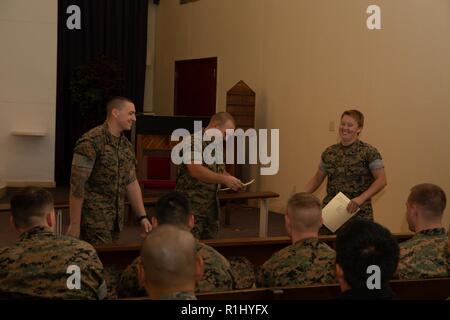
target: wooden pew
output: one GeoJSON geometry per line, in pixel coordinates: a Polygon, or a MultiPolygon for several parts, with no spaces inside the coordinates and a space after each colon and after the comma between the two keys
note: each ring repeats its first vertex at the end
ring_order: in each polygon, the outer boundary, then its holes
{"type": "MultiPolygon", "coordinates": [[[[323,300],[334,299],[340,294],[340,287],[336,284],[331,285],[303,286],[276,288],[268,288],[241,290],[213,293],[200,293],[196,295],[199,300],[323,300]]],[[[395,293],[398,299],[405,300],[444,300],[450,297],[450,278],[435,278],[433,279],[407,280],[394,280],[390,282],[390,286],[395,293]]]]}
{"type": "MultiPolygon", "coordinates": [[[[237,238],[225,239],[205,240],[201,242],[210,245],[227,258],[234,256],[243,256],[250,260],[254,265],[259,266],[272,256],[272,254],[290,244],[290,239],[287,237],[280,237],[258,238],[237,238]]],[[[102,262],[106,265],[115,264],[119,266],[126,266],[139,255],[141,245],[138,243],[133,244],[121,245],[107,245],[97,246],[96,249],[102,262]]],[[[336,235],[320,236],[319,238],[331,247],[335,248],[336,235]]],[[[408,239],[413,235],[410,234],[393,234],[399,243],[408,239]]]]}
{"type": "MultiPolygon", "coordinates": [[[[286,287],[260,288],[253,289],[229,291],[209,293],[196,293],[198,300],[251,300],[255,301],[288,300],[327,300],[336,299],[341,292],[338,284],[333,284],[329,285],[304,286],[286,287]]],[[[391,289],[395,292],[397,299],[402,300],[444,300],[450,297],[450,278],[435,278],[433,279],[407,280],[394,280],[390,282],[391,289]]],[[[147,297],[126,299],[124,300],[145,300],[150,299],[147,297]]]]}

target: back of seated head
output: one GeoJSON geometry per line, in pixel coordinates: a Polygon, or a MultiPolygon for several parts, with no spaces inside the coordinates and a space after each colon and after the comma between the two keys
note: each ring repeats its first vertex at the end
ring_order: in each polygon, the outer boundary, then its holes
{"type": "MultiPolygon", "coordinates": [[[[336,246],[336,265],[342,269],[345,281],[353,289],[367,289],[367,278],[373,274],[367,272],[367,268],[372,265],[376,265],[380,268],[381,276],[381,287],[386,286],[396,271],[399,259],[399,247],[397,242],[392,236],[389,230],[379,224],[369,220],[358,218],[354,218],[349,222],[337,233],[336,246]]],[[[339,279],[339,272],[337,273],[339,279]]]]}
{"type": "Polygon", "coordinates": [[[156,203],[156,212],[155,216],[158,225],[162,225],[167,224],[181,226],[187,226],[189,222],[190,215],[190,208],[189,201],[186,196],[176,190],[165,195],[158,199],[156,203]]]}
{"type": "Polygon", "coordinates": [[[12,197],[10,202],[12,219],[15,227],[19,229],[26,229],[43,223],[46,219],[49,213],[53,213],[53,198],[50,192],[42,188],[28,187],[21,190],[12,197]]]}
{"type": "Polygon", "coordinates": [[[287,214],[290,222],[291,228],[297,231],[302,232],[308,231],[311,232],[317,232],[322,225],[322,218],[321,203],[319,199],[315,196],[311,194],[302,192],[293,195],[289,200],[287,206],[287,214]]]}
{"type": "Polygon", "coordinates": [[[194,238],[190,232],[173,225],[162,225],[155,229],[148,235],[143,244],[140,255],[145,275],[145,283],[160,288],[165,288],[176,287],[187,284],[192,284],[195,288],[196,272],[196,262],[197,258],[196,249],[196,243],[194,238]]]}
{"type": "Polygon", "coordinates": [[[211,117],[210,121],[210,125],[213,124],[215,124],[221,126],[225,126],[227,122],[231,122],[235,127],[235,121],[233,117],[230,113],[226,112],[218,112],[211,117]]]}
{"type": "Polygon", "coordinates": [[[418,208],[423,218],[430,220],[441,219],[446,206],[446,195],[442,188],[436,185],[429,183],[424,183],[416,185],[412,188],[409,196],[407,201],[409,205],[416,205],[418,208]]]}

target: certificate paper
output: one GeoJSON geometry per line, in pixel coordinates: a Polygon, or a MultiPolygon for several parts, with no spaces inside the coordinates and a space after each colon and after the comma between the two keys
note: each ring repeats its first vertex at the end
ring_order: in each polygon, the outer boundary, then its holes
{"type": "MultiPolygon", "coordinates": [[[[244,188],[245,187],[253,183],[255,179],[252,179],[252,180],[243,184],[244,188]]],[[[223,188],[218,191],[226,191],[231,189],[229,188],[223,188]]]]}
{"type": "Polygon", "coordinates": [[[339,192],[322,210],[323,224],[334,233],[338,229],[347,221],[359,211],[359,207],[355,212],[351,214],[347,212],[347,207],[351,200],[341,192],[339,192]]]}

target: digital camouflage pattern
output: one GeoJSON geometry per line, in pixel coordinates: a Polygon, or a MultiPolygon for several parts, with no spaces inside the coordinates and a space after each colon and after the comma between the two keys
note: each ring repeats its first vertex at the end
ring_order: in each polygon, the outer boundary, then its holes
{"type": "Polygon", "coordinates": [[[308,238],[297,242],[277,252],[267,261],[263,264],[258,272],[257,283],[258,287],[288,286],[303,285],[312,285],[336,283],[335,272],[335,252],[329,246],[322,242],[317,238],[308,238]]]}
{"type": "MultiPolygon", "coordinates": [[[[84,198],[81,216],[81,236],[85,236],[87,241],[92,243],[105,242],[111,242],[114,237],[105,235],[95,238],[95,230],[101,231],[122,231],[124,220],[124,210],[126,191],[126,186],[136,180],[135,167],[135,157],[131,143],[123,134],[119,137],[115,137],[109,132],[107,122],[84,134],[77,142],[74,151],[72,166],[92,170],[84,188],[84,198]],[[91,242],[87,237],[92,237],[92,233],[94,237],[91,242]]],[[[72,187],[76,182],[77,177],[72,174],[71,181],[72,187]]]]}
{"type": "Polygon", "coordinates": [[[412,238],[404,242],[400,243],[400,257],[398,269],[398,277],[401,279],[414,279],[438,277],[448,277],[448,251],[447,234],[444,228],[436,228],[434,229],[424,230],[415,234],[412,238]]]}
{"type": "MultiPolygon", "coordinates": [[[[333,199],[335,195],[341,192],[351,199],[357,197],[366,191],[375,180],[372,174],[373,171],[384,167],[381,155],[376,148],[364,142],[358,140],[349,146],[345,146],[340,143],[328,147],[322,154],[320,166],[320,170],[327,174],[328,179],[327,184],[327,194],[323,201],[323,206],[333,199]]],[[[360,210],[356,215],[373,221],[373,211],[370,198],[360,206],[360,210]]]]}
{"type": "Polygon", "coordinates": [[[188,292],[182,291],[184,292],[176,292],[172,294],[161,295],[160,300],[198,300],[193,292],[188,292]]]}
{"type": "Polygon", "coordinates": [[[117,265],[114,264],[104,265],[104,276],[105,282],[107,286],[107,294],[105,298],[107,300],[114,300],[118,298],[117,293],[117,288],[120,277],[123,271],[123,268],[122,268],[117,265]]]}
{"type": "Polygon", "coordinates": [[[140,262],[140,256],[133,260],[131,264],[126,267],[122,273],[117,283],[116,292],[118,298],[139,297],[143,297],[147,295],[145,288],[139,284],[138,275],[138,265],[140,262]]]}
{"type": "Polygon", "coordinates": [[[254,265],[245,257],[230,257],[228,260],[230,264],[233,277],[234,281],[234,289],[238,290],[239,289],[249,289],[254,287],[256,278],[255,269],[254,265]]]}
{"type": "MultiPolygon", "coordinates": [[[[215,184],[205,183],[196,179],[190,175],[185,164],[181,164],[178,168],[177,180],[176,185],[176,190],[183,193],[190,200],[191,209],[195,218],[195,224],[192,233],[198,239],[212,239],[217,238],[219,223],[220,207],[218,197],[219,184],[215,184]]],[[[206,164],[203,160],[202,165],[216,173],[224,173],[225,169],[224,164],[206,164]]],[[[194,135],[191,135],[191,159],[194,160],[196,154],[200,159],[201,151],[195,148],[194,135]]],[[[206,141],[202,140],[202,146],[203,150],[214,141],[206,141]]]]}
{"type": "Polygon", "coordinates": [[[12,246],[0,249],[0,291],[15,294],[21,294],[31,297],[55,299],[103,299],[106,294],[106,285],[103,278],[103,267],[93,247],[85,242],[71,237],[63,236],[58,238],[50,229],[43,227],[34,227],[26,232],[22,233],[18,242],[12,246]],[[81,273],[81,289],[68,290],[67,281],[71,274],[67,273],[67,268],[71,265],[79,266],[81,273]]]}
{"type": "Polygon", "coordinates": [[[203,258],[204,266],[204,274],[202,280],[197,281],[196,292],[207,292],[222,291],[233,290],[233,277],[231,267],[229,261],[213,248],[203,243],[197,241],[197,253],[203,258]]]}
{"type": "MultiPolygon", "coordinates": [[[[197,241],[196,247],[197,253],[202,256],[204,264],[204,272],[203,279],[197,282],[196,288],[196,292],[206,292],[225,291],[233,289],[233,278],[229,262],[223,256],[210,246],[197,241]]],[[[145,296],[147,294],[144,288],[139,284],[137,274],[137,268],[140,258],[138,257],[125,269],[120,278],[117,288],[117,294],[119,298],[145,296]]]]}

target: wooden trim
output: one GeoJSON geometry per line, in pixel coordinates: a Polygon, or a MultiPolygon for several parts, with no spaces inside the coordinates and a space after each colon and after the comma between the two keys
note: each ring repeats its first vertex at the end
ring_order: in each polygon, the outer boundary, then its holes
{"type": "MultiPolygon", "coordinates": [[[[216,292],[200,293],[196,293],[196,297],[200,300],[301,300],[324,300],[335,299],[341,292],[340,288],[338,284],[331,284],[329,285],[295,286],[291,287],[274,287],[216,292]]],[[[394,280],[390,281],[390,286],[399,300],[446,300],[450,294],[450,278],[446,278],[421,279],[415,280],[394,280]]],[[[131,298],[123,300],[149,300],[148,296],[147,297],[131,298]]]]}
{"type": "MultiPolygon", "coordinates": [[[[291,244],[290,238],[286,236],[273,237],[261,238],[256,237],[201,240],[201,242],[207,244],[215,249],[225,257],[228,258],[235,256],[243,256],[250,260],[256,266],[261,265],[270,258],[272,254],[286,247],[291,244]]],[[[135,258],[139,256],[141,247],[141,243],[132,243],[116,245],[112,244],[96,246],[98,254],[104,265],[108,265],[113,264],[121,266],[125,266],[131,263],[135,258]]],[[[319,239],[331,247],[335,248],[336,235],[328,235],[326,236],[319,236],[319,239]]],[[[400,243],[411,238],[412,234],[401,234],[397,233],[392,235],[400,243]]]]}
{"type": "Polygon", "coordinates": [[[38,180],[32,181],[34,180],[29,181],[23,180],[5,180],[7,187],[10,187],[19,188],[31,186],[36,187],[48,188],[52,188],[56,187],[56,185],[55,181],[38,180]]]}

